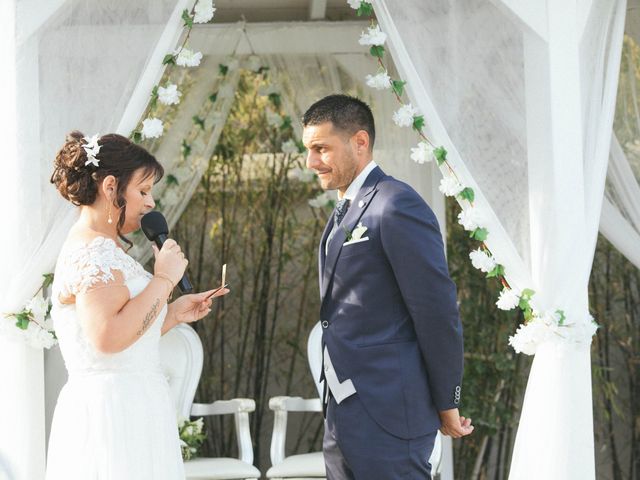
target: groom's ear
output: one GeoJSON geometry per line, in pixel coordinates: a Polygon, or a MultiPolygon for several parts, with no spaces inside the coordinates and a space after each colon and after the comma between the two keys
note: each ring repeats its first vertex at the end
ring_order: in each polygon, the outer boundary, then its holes
{"type": "Polygon", "coordinates": [[[353,135],[352,139],[354,140],[357,153],[368,153],[370,150],[370,138],[368,132],[365,130],[359,130],[353,135]]]}

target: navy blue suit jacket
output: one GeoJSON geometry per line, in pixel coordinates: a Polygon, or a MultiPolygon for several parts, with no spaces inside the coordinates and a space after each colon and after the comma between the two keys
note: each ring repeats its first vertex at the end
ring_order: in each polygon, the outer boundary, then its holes
{"type": "Polygon", "coordinates": [[[456,298],[456,288],[449,276],[441,234],[435,215],[422,198],[408,185],[384,174],[378,166],[368,176],[331,241],[325,256],[325,244],[333,223],[333,216],[329,220],[320,244],[319,261],[321,300],[320,318],[323,325],[323,343],[328,350],[339,380],[351,379],[364,406],[375,421],[391,434],[404,439],[415,438],[434,431],[440,426],[438,411],[458,407],[463,368],[463,339],[456,298]],[[347,231],[352,231],[359,222],[368,229],[362,237],[369,237],[368,241],[345,245],[347,231]]]}

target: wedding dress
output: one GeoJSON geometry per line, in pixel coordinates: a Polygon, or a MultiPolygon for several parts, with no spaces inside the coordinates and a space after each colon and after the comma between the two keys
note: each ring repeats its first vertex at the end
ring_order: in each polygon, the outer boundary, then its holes
{"type": "Polygon", "coordinates": [[[166,305],[153,324],[134,344],[119,353],[105,354],[97,351],[84,333],[74,304],[61,304],[59,298],[97,287],[114,280],[113,271],[120,270],[132,298],[140,293],[152,277],[139,263],[129,256],[110,239],[98,237],[88,244],[62,251],[59,256],[52,288],[52,317],[69,378],[59,396],[54,415],[49,443],[46,480],[173,480],[185,478],[178,435],[176,412],[167,382],[160,369],[159,344],[161,329],[167,310],[166,305]]]}

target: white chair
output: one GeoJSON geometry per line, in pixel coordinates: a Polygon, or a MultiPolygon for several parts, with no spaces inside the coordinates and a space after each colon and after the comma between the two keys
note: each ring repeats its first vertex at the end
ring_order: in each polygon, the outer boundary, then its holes
{"type": "Polygon", "coordinates": [[[182,417],[233,414],[235,418],[235,427],[238,446],[239,458],[196,458],[185,462],[186,478],[190,480],[234,480],[238,479],[257,480],[261,476],[260,472],[253,464],[253,452],[249,424],[249,412],[255,411],[255,402],[251,399],[236,399],[225,401],[218,401],[208,404],[192,404],[202,371],[203,361],[203,353],[202,344],[198,335],[191,327],[185,324],[180,324],[172,329],[163,336],[160,343],[160,352],[163,371],[167,377],[178,414],[182,417]]]}
{"type": "MultiPolygon", "coordinates": [[[[323,391],[323,386],[319,381],[322,364],[322,329],[319,321],[312,330],[308,338],[307,351],[309,365],[318,393],[318,398],[306,399],[299,397],[280,396],[271,398],[269,402],[270,409],[274,411],[274,425],[270,450],[272,466],[267,472],[266,477],[273,480],[312,479],[324,478],[326,474],[322,452],[316,452],[285,457],[287,417],[289,412],[322,412],[321,400],[323,391]]],[[[442,442],[441,433],[438,431],[430,460],[432,467],[432,478],[439,474],[442,455],[442,442]]]]}

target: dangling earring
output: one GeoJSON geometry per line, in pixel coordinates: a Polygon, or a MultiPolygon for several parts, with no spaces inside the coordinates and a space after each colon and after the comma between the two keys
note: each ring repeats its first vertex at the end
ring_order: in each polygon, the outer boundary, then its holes
{"type": "Polygon", "coordinates": [[[112,202],[110,198],[108,200],[109,207],[108,205],[108,218],[107,220],[108,224],[112,224],[113,223],[112,214],[112,202]]]}

